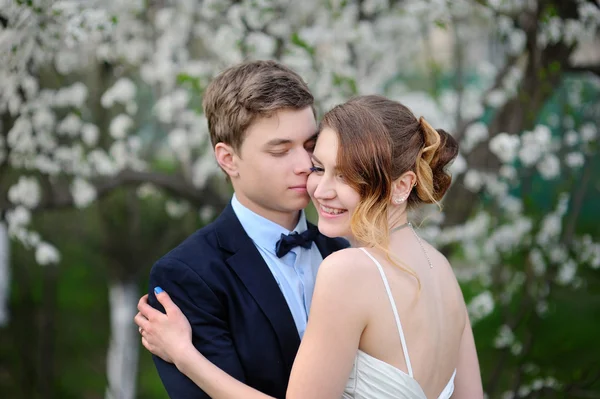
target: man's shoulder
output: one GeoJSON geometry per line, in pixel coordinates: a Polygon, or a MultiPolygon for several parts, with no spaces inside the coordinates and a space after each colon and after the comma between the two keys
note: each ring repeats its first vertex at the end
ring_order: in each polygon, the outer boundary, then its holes
{"type": "Polygon", "coordinates": [[[342,237],[338,237],[332,238],[326,237],[327,240],[331,242],[332,247],[335,247],[334,251],[336,251],[350,247],[350,244],[348,240],[342,237]]]}
{"type": "Polygon", "coordinates": [[[319,233],[319,240],[325,248],[323,248],[327,253],[327,254],[335,252],[350,247],[349,241],[342,237],[337,237],[331,238],[319,233]]]}
{"type": "Polygon", "coordinates": [[[220,246],[215,222],[213,222],[197,230],[174,248],[157,260],[153,267],[152,272],[156,272],[156,269],[166,268],[178,270],[185,269],[190,269],[202,276],[209,269],[223,265],[227,255],[220,246]]]}

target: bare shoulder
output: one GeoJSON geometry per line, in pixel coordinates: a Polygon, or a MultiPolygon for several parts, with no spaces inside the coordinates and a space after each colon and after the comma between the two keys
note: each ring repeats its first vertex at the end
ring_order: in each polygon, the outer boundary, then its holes
{"type": "Polygon", "coordinates": [[[365,279],[373,272],[370,270],[367,257],[361,249],[355,248],[347,248],[335,252],[324,259],[319,268],[318,276],[318,280],[332,282],[337,282],[336,284],[341,284],[352,287],[363,284],[365,279]]]}
{"type": "Polygon", "coordinates": [[[365,264],[366,256],[362,249],[356,248],[347,248],[340,250],[333,253],[324,259],[320,267],[320,268],[332,273],[346,273],[350,271],[358,272],[361,269],[365,269],[365,264]]]}
{"type": "Polygon", "coordinates": [[[452,268],[449,261],[440,251],[427,241],[421,238],[421,242],[424,248],[434,267],[452,268]]]}

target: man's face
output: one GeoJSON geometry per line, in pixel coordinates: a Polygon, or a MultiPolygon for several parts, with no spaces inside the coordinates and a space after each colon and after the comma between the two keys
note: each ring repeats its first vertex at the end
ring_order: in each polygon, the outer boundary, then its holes
{"type": "Polygon", "coordinates": [[[300,110],[285,109],[277,111],[272,117],[258,118],[248,129],[242,145],[234,159],[239,175],[232,179],[236,195],[242,204],[262,216],[281,224],[283,220],[288,220],[291,214],[296,215],[298,211],[306,207],[309,201],[306,185],[311,166],[311,156],[316,140],[316,123],[311,106],[300,110]]]}

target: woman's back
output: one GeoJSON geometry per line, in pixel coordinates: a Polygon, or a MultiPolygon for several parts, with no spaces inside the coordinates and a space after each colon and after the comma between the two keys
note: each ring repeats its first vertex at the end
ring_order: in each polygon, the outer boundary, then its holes
{"type": "MultiPolygon", "coordinates": [[[[378,378],[368,374],[388,372],[391,380],[402,380],[403,384],[411,385],[417,394],[408,397],[421,398],[421,388],[427,398],[437,398],[444,391],[453,388],[449,384],[453,380],[458,361],[460,345],[466,321],[466,313],[463,298],[455,277],[445,257],[428,244],[417,239],[409,227],[391,235],[390,247],[392,256],[417,274],[421,283],[420,292],[416,279],[390,262],[383,251],[368,249],[352,255],[361,265],[365,278],[365,295],[369,304],[367,325],[360,339],[357,361],[350,385],[358,383],[357,378],[378,378]],[[399,324],[405,339],[406,356],[401,341],[401,336],[391,302],[390,295],[397,310],[399,324]],[[361,374],[361,366],[366,370],[375,369],[361,374]],[[382,275],[378,269],[377,262],[381,267],[382,275]],[[390,296],[385,286],[386,280],[390,296]]],[[[409,390],[412,388],[399,386],[398,390],[409,390]]]]}

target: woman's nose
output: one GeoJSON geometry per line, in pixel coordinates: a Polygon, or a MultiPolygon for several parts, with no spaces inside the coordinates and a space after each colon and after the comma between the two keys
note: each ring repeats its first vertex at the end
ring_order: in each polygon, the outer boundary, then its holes
{"type": "Polygon", "coordinates": [[[315,198],[324,199],[330,199],[335,197],[335,191],[331,185],[329,179],[324,177],[321,177],[317,184],[314,194],[315,198]]]}

